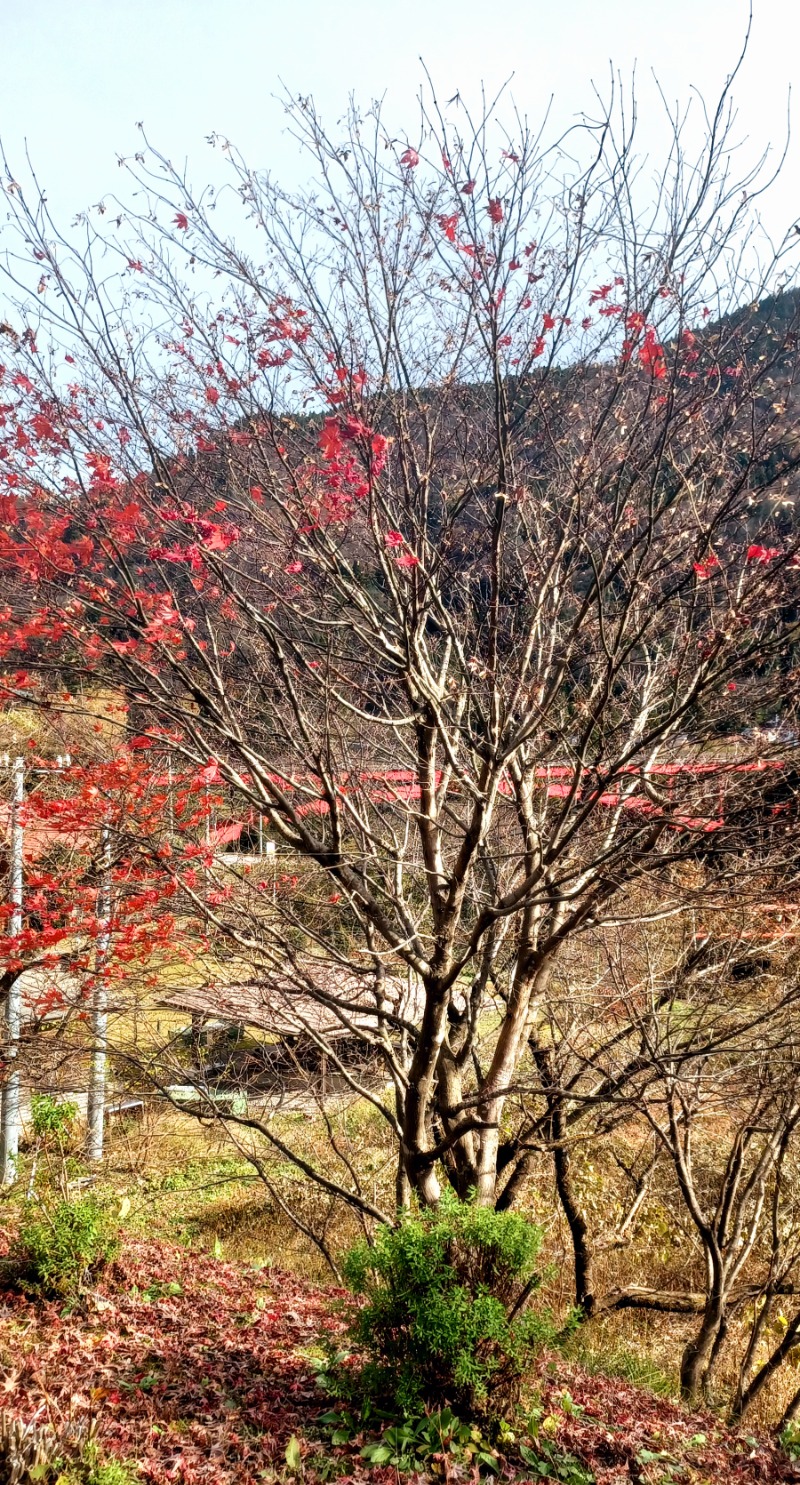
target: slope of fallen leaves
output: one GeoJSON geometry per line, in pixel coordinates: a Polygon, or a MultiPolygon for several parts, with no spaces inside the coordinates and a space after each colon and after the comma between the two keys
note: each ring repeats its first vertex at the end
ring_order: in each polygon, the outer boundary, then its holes
{"type": "MultiPolygon", "coordinates": [[[[322,1402],[308,1355],[325,1331],[339,1328],[330,1303],[341,1291],[316,1289],[289,1274],[241,1267],[162,1242],[128,1241],[122,1255],[78,1310],[64,1314],[57,1305],[35,1305],[13,1292],[0,1292],[0,1406],[28,1421],[34,1418],[73,1430],[94,1420],[100,1447],[108,1455],[137,1462],[144,1481],[159,1485],[254,1485],[284,1472],[285,1447],[293,1435],[303,1440],[306,1482],[316,1479],[315,1458],[336,1453],[338,1479],[381,1484],[398,1478],[394,1469],[367,1468],[354,1446],[332,1450],[313,1440],[322,1402]]],[[[725,1429],[710,1415],[693,1414],[620,1381],[586,1374],[579,1367],[552,1357],[542,1359],[540,1384],[550,1437],[592,1469],[599,1485],[671,1479],[729,1485],[800,1480],[784,1454],[764,1439],[754,1443],[725,1429]]],[[[506,1478],[523,1481],[531,1472],[509,1464],[506,1478]]]]}

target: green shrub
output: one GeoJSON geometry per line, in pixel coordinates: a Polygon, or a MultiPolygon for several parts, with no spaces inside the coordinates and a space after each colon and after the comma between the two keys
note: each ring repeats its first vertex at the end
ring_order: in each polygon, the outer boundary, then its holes
{"type": "Polygon", "coordinates": [[[78,1112],[78,1106],[72,1102],[55,1100],[51,1095],[33,1094],[31,1100],[31,1130],[36,1140],[44,1143],[53,1138],[59,1145],[71,1135],[78,1112]]]}
{"type": "Polygon", "coordinates": [[[791,1420],[784,1428],[779,1436],[779,1442],[792,1461],[800,1460],[800,1424],[791,1420]]]}
{"type": "Polygon", "coordinates": [[[450,1407],[465,1416],[502,1416],[516,1398],[521,1378],[537,1346],[554,1334],[549,1318],[525,1309],[527,1298],[539,1281],[533,1270],[542,1233],[521,1216],[493,1211],[446,1195],[437,1209],[402,1215],[397,1227],[380,1229],[373,1247],[361,1244],[348,1255],[343,1269],[350,1288],[366,1302],[350,1308],[348,1333],[364,1360],[354,1372],[341,1365],[338,1374],[363,1400],[408,1417],[424,1409],[450,1407]]]}
{"type": "Polygon", "coordinates": [[[78,1295],[91,1275],[102,1267],[117,1251],[118,1243],[115,1225],[106,1209],[92,1196],[73,1202],[63,1200],[50,1210],[44,1210],[40,1218],[26,1221],[21,1228],[13,1256],[18,1269],[20,1286],[28,1293],[47,1298],[70,1298],[78,1295]]]}

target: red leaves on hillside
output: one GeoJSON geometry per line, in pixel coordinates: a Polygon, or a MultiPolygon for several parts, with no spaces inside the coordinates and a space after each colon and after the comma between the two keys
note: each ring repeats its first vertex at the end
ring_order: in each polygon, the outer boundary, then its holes
{"type": "Polygon", "coordinates": [[[715,1480],[724,1485],[771,1485],[800,1479],[800,1470],[793,1469],[785,1454],[771,1442],[743,1436],[726,1429],[715,1415],[689,1412],[677,1403],[653,1395],[620,1379],[599,1374],[588,1375],[577,1366],[550,1357],[551,1365],[544,1379],[542,1402],[553,1421],[553,1434],[557,1447],[578,1457],[593,1472],[596,1485],[614,1485],[623,1480],[715,1480]],[[565,1395],[569,1398],[569,1406],[562,1412],[565,1395]]]}
{"type": "Polygon", "coordinates": [[[0,1337],[5,1324],[13,1334],[24,1317],[27,1341],[24,1347],[11,1343],[17,1365],[6,1381],[4,1405],[27,1420],[44,1404],[57,1428],[59,1419],[97,1418],[100,1449],[119,1458],[135,1458],[151,1485],[252,1485],[267,1465],[281,1463],[289,1437],[301,1434],[320,1410],[320,1397],[301,1349],[332,1323],[323,1311],[323,1296],[284,1274],[275,1280],[197,1255],[143,1243],[128,1246],[123,1264],[89,1302],[87,1316],[60,1314],[56,1305],[38,1311],[21,1299],[6,1295],[0,1337]],[[168,1285],[180,1293],[164,1294],[168,1285]]]}
{"type": "MultiPolygon", "coordinates": [[[[13,1360],[4,1377],[4,1407],[26,1421],[44,1412],[54,1425],[96,1421],[98,1447],[105,1456],[136,1460],[147,1485],[251,1485],[283,1467],[286,1446],[292,1435],[301,1441],[305,1478],[317,1482],[313,1454],[338,1457],[343,1477],[358,1482],[388,1480],[390,1472],[368,1467],[359,1455],[361,1439],[343,1448],[311,1444],[319,1416],[330,1403],[317,1389],[307,1354],[323,1334],[340,1329],[330,1312],[342,1291],[321,1291],[286,1273],[250,1270],[181,1248],[132,1240],[80,1310],[60,1313],[57,1305],[38,1307],[8,1292],[0,1309],[0,1346],[13,1360]]],[[[592,1469],[597,1485],[640,1476],[641,1455],[677,1465],[679,1477],[715,1478],[729,1485],[770,1485],[798,1478],[785,1455],[771,1443],[735,1435],[710,1414],[695,1414],[617,1379],[588,1374],[559,1358],[544,1355],[538,1369],[542,1400],[549,1422],[545,1437],[592,1469]]],[[[530,1467],[504,1460],[503,1478],[510,1481],[530,1479],[530,1467]]]]}

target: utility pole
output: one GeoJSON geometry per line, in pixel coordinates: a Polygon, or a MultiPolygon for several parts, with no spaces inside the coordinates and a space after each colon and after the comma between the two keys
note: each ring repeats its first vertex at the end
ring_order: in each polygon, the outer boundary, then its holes
{"type": "Polygon", "coordinates": [[[173,781],[172,755],[170,751],[167,756],[168,801],[168,815],[169,835],[171,841],[175,833],[173,781]]]}
{"type": "MultiPolygon", "coordinates": [[[[9,1187],[16,1180],[20,1131],[20,1073],[18,1059],[22,1012],[22,993],[21,978],[18,974],[8,991],[5,1013],[5,1041],[6,1075],[0,1103],[0,1186],[9,1187]]],[[[22,932],[24,759],[18,756],[13,762],[10,828],[9,895],[12,908],[9,926],[10,938],[18,938],[22,932]]]]}
{"type": "Polygon", "coordinates": [[[88,1090],[86,1154],[89,1162],[100,1162],[103,1156],[104,1138],[106,1070],[107,1062],[107,989],[106,985],[107,961],[110,937],[111,899],[111,847],[109,826],[105,825],[102,832],[101,861],[101,879],[98,894],[98,931],[91,1022],[92,1043],[89,1086],[88,1090]]]}

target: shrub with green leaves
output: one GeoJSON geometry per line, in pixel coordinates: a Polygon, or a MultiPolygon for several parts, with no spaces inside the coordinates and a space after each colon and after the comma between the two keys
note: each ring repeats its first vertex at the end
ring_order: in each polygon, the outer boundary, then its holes
{"type": "Polygon", "coordinates": [[[344,1272],[350,1288],[365,1301],[349,1310],[349,1336],[364,1359],[351,1384],[364,1400],[410,1417],[422,1408],[451,1407],[465,1416],[501,1416],[515,1400],[521,1379],[537,1347],[554,1334],[549,1316],[527,1310],[527,1300],[539,1282],[534,1269],[542,1232],[518,1214],[500,1213],[446,1195],[436,1209],[402,1215],[396,1228],[381,1228],[372,1247],[361,1244],[346,1257],[344,1272]]]}
{"type": "Polygon", "coordinates": [[[792,1461],[800,1460],[800,1424],[794,1421],[790,1421],[781,1432],[779,1438],[780,1443],[792,1461]]]}
{"type": "Polygon", "coordinates": [[[93,1196],[76,1201],[61,1201],[51,1209],[44,1209],[37,1219],[29,1219],[21,1227],[13,1256],[17,1267],[19,1285],[28,1293],[47,1298],[70,1298],[78,1296],[88,1280],[117,1252],[118,1241],[116,1225],[108,1212],[93,1196]]]}
{"type": "Polygon", "coordinates": [[[33,1094],[31,1098],[31,1129],[35,1139],[44,1143],[53,1140],[60,1144],[68,1139],[72,1132],[78,1113],[78,1107],[74,1102],[59,1100],[48,1094],[33,1094]]]}

